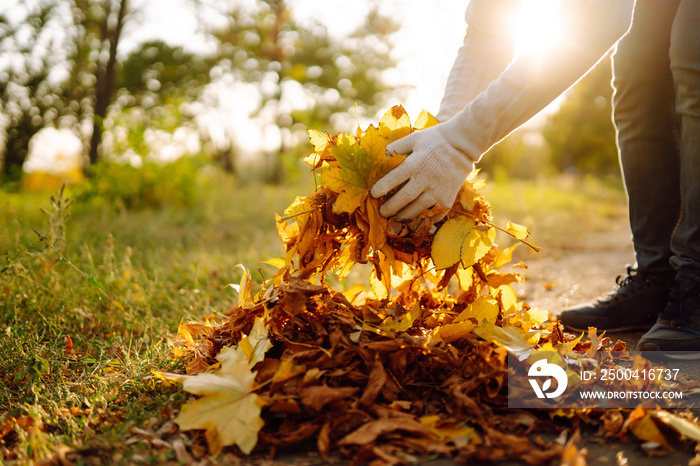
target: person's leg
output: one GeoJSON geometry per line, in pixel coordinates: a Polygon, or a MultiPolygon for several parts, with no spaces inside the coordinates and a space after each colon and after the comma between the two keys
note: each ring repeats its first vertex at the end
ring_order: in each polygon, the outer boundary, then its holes
{"type": "Polygon", "coordinates": [[[697,351],[700,357],[700,3],[696,0],[682,0],[673,25],[670,52],[670,67],[673,77],[675,93],[675,108],[680,145],[680,178],[682,209],[679,222],[673,235],[671,263],[677,272],[673,297],[655,325],[640,341],[640,350],[670,350],[697,351]]]}
{"type": "Polygon", "coordinates": [[[597,301],[566,309],[559,318],[566,327],[573,330],[585,330],[589,325],[612,331],[650,328],[666,304],[674,273],[669,261],[671,254],[671,238],[680,214],[680,175],[676,125],[673,106],[673,83],[670,67],[669,52],[672,26],[680,0],[637,0],[631,30],[618,43],[613,57],[614,85],[613,107],[620,161],[628,199],[630,222],[637,263],[624,277],[618,277],[618,288],[597,301]]]}
{"type": "Polygon", "coordinates": [[[669,54],[672,26],[680,1],[637,0],[631,32],[621,40],[613,57],[615,90],[613,104],[618,147],[623,177],[628,197],[630,223],[639,272],[672,277],[675,273],[669,262],[671,255],[671,238],[680,214],[680,175],[677,131],[674,113],[673,86],[669,54]]]}
{"type": "Polygon", "coordinates": [[[680,163],[682,203],[682,211],[680,221],[673,236],[672,245],[673,254],[671,262],[678,273],[678,280],[700,281],[700,2],[685,0],[681,3],[672,31],[671,64],[675,86],[675,106],[680,139],[680,163]]]}

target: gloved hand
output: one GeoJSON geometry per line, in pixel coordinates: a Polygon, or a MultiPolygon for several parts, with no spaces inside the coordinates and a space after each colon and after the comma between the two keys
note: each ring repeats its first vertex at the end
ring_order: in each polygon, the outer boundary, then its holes
{"type": "MultiPolygon", "coordinates": [[[[443,207],[450,208],[466,178],[473,168],[474,162],[469,156],[453,147],[444,139],[437,126],[429,128],[412,133],[387,145],[386,149],[389,154],[410,154],[403,162],[373,185],[370,192],[373,197],[384,196],[398,186],[407,181],[405,185],[380,207],[380,214],[385,217],[395,216],[399,219],[411,219],[417,217],[421,212],[438,204],[443,207]]],[[[444,214],[432,219],[437,221],[444,217],[444,214]]]]}

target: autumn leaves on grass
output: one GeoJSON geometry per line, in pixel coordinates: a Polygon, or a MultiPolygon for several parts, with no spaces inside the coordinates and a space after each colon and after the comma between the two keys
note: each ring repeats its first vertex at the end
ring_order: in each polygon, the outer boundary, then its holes
{"type": "MultiPolygon", "coordinates": [[[[257,447],[283,446],[314,438],[323,457],[334,447],[365,459],[387,459],[400,450],[479,459],[505,436],[488,435],[490,405],[504,406],[507,346],[516,344],[558,346],[568,342],[546,311],[533,310],[517,300],[512,284],[522,281],[520,273],[501,271],[511,260],[514,247],[502,250],[494,243],[497,228],[524,242],[528,230],[513,223],[504,228],[493,225],[487,200],[478,192],[486,185],[472,174],[465,182],[452,206],[437,206],[408,222],[379,216],[380,200],[369,195],[371,186],[405,159],[405,155],[386,155],[386,144],[438,122],[424,110],[413,125],[401,106],[390,109],[376,126],[351,134],[331,135],[309,130],[314,152],[304,159],[314,170],[317,190],[309,196],[297,198],[282,216],[276,215],[278,233],[286,252],[285,257],[266,261],[280,269],[254,294],[247,270],[238,286],[239,302],[225,319],[205,324],[182,324],[176,344],[177,354],[189,356],[188,375],[157,373],[160,378],[183,382],[183,389],[202,397],[183,408],[176,421],[182,430],[203,429],[212,452],[234,444],[247,454],[257,447]],[[326,282],[329,273],[343,280],[357,263],[370,265],[369,283],[336,292],[326,282]],[[431,218],[446,212],[445,218],[433,226],[431,218]],[[492,438],[487,443],[480,432],[492,438]]],[[[537,459],[559,455],[557,448],[543,449],[530,444],[528,451],[514,450],[503,440],[503,457],[530,454],[537,459]]]]}

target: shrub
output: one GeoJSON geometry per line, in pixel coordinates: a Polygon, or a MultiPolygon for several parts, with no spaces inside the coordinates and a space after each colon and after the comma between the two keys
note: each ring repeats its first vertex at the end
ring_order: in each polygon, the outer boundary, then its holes
{"type": "Polygon", "coordinates": [[[146,162],[139,168],[129,164],[110,162],[101,162],[89,168],[87,181],[74,187],[72,191],[75,199],[82,202],[103,203],[117,208],[136,209],[167,206],[191,207],[201,199],[202,191],[207,185],[205,177],[202,173],[203,161],[195,157],[183,157],[173,162],[165,164],[146,162]]]}

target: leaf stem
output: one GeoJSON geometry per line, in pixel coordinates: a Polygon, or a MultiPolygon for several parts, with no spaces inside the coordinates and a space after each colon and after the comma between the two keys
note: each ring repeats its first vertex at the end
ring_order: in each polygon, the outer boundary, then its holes
{"type": "Polygon", "coordinates": [[[296,217],[304,214],[313,212],[320,209],[320,207],[316,207],[311,209],[299,212],[289,215],[285,216],[281,216],[277,221],[278,223],[282,223],[282,222],[296,217]]]}
{"type": "Polygon", "coordinates": [[[540,252],[541,248],[523,239],[519,239],[512,233],[506,229],[499,226],[489,221],[483,219],[475,215],[465,211],[459,210],[452,210],[455,212],[466,215],[480,221],[485,223],[494,228],[505,233],[526,245],[536,252],[540,252]]]}

